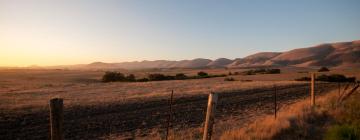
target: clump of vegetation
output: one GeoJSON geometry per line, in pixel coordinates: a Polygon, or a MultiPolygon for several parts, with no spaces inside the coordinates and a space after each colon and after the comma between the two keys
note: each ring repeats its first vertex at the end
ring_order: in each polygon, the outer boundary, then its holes
{"type": "Polygon", "coordinates": [[[125,78],[124,74],[117,72],[106,72],[104,76],[102,77],[102,81],[105,82],[112,82],[121,81],[125,81],[126,78],[125,78]]]}
{"type": "Polygon", "coordinates": [[[326,67],[322,67],[317,71],[320,72],[326,72],[331,71],[326,67]]]}
{"type": "Polygon", "coordinates": [[[208,77],[209,76],[208,73],[201,71],[199,73],[198,71],[198,76],[201,77],[208,77]]]}
{"type": "Polygon", "coordinates": [[[149,74],[147,78],[136,79],[135,75],[134,74],[124,75],[123,73],[117,72],[106,72],[102,79],[103,82],[141,82],[156,81],[173,80],[177,80],[196,79],[206,78],[219,77],[223,77],[227,76],[225,74],[217,75],[209,75],[208,73],[201,71],[195,76],[188,76],[182,73],[179,73],[174,76],[170,75],[166,75],[158,73],[149,74]]]}
{"type": "Polygon", "coordinates": [[[316,80],[322,81],[333,82],[355,82],[356,80],[356,78],[354,77],[347,77],[343,75],[337,74],[333,74],[331,75],[321,75],[316,78],[316,80]]]}
{"type": "Polygon", "coordinates": [[[179,73],[175,75],[175,79],[178,80],[184,80],[189,78],[185,75],[186,74],[181,73],[179,73]]]}
{"type": "Polygon", "coordinates": [[[135,81],[140,82],[148,82],[150,80],[147,78],[140,78],[142,79],[138,79],[135,81]]]}
{"type": "Polygon", "coordinates": [[[223,80],[226,81],[235,81],[235,79],[231,77],[227,77],[223,80]]]}
{"type": "Polygon", "coordinates": [[[264,74],[277,74],[281,73],[281,70],[279,69],[254,69],[256,70],[252,70],[244,71],[243,74],[245,75],[249,75],[264,74]]]}
{"type": "MultiPolygon", "coordinates": [[[[347,77],[343,75],[339,74],[333,74],[331,75],[321,75],[316,77],[315,80],[319,81],[330,82],[355,82],[356,80],[356,78],[354,77],[347,77]]],[[[309,81],[312,79],[309,77],[302,77],[294,80],[298,81],[309,81]]]]}
{"type": "Polygon", "coordinates": [[[327,140],[359,140],[360,138],[360,131],[359,127],[351,125],[337,125],[330,127],[326,134],[324,139],[327,140]]]}
{"type": "Polygon", "coordinates": [[[174,77],[172,76],[168,76],[161,74],[156,73],[154,74],[150,74],[148,75],[148,79],[151,81],[155,81],[170,80],[174,80],[174,77]]]}
{"type": "Polygon", "coordinates": [[[360,102],[357,101],[360,99],[360,95],[358,94],[354,94],[354,96],[353,96],[347,100],[344,104],[337,108],[337,112],[334,116],[334,118],[335,122],[330,127],[325,134],[325,140],[359,140],[360,138],[360,111],[359,113],[360,107],[360,102]]]}

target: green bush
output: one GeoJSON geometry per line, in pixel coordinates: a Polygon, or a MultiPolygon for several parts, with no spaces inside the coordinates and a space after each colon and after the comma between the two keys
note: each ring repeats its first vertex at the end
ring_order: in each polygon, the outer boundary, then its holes
{"type": "Polygon", "coordinates": [[[325,135],[325,140],[359,140],[360,138],[360,133],[359,129],[355,126],[349,125],[336,125],[329,128],[325,135]]]}
{"type": "Polygon", "coordinates": [[[208,77],[208,73],[201,71],[199,73],[198,71],[198,76],[201,77],[208,77]]]}

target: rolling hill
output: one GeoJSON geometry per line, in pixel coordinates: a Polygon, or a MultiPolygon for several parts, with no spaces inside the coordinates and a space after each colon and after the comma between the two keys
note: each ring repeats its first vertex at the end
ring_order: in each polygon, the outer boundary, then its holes
{"type": "Polygon", "coordinates": [[[116,63],[111,63],[95,62],[90,64],[70,66],[60,66],[63,67],[70,68],[93,69],[138,69],[161,68],[219,68],[223,67],[238,68],[247,67],[270,66],[284,66],[307,67],[317,67],[322,66],[343,68],[354,67],[360,67],[360,40],[349,42],[328,43],[306,48],[301,48],[283,52],[262,52],[258,53],[242,58],[237,58],[233,60],[225,58],[221,58],[214,60],[199,58],[191,60],[171,61],[166,60],[144,61],[140,61],[116,63]]]}

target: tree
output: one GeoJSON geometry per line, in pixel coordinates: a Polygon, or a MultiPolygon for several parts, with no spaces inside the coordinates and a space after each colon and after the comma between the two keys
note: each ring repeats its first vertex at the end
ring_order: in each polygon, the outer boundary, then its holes
{"type": "Polygon", "coordinates": [[[198,71],[198,76],[201,77],[207,77],[208,75],[208,73],[201,71],[199,73],[198,71]]]}
{"type": "Polygon", "coordinates": [[[119,72],[106,72],[102,78],[102,81],[105,82],[110,82],[121,81],[125,81],[126,79],[124,75],[125,74],[123,74],[119,72]]]}
{"type": "Polygon", "coordinates": [[[179,73],[175,75],[175,79],[178,80],[188,79],[187,78],[187,76],[186,75],[182,73],[179,73]]]}
{"type": "Polygon", "coordinates": [[[162,74],[154,73],[156,74],[149,74],[148,79],[151,81],[156,81],[167,80],[168,79],[167,76],[166,76],[162,74]]]}
{"type": "Polygon", "coordinates": [[[134,74],[128,74],[130,75],[126,76],[126,80],[132,82],[136,81],[136,78],[134,74]]]}

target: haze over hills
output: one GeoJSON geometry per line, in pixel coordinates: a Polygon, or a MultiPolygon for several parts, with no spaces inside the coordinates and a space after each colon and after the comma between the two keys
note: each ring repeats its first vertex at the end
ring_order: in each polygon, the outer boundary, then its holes
{"type": "Polygon", "coordinates": [[[329,43],[323,44],[311,47],[305,48],[294,49],[289,51],[283,52],[262,52],[258,53],[242,58],[237,58],[233,60],[225,58],[221,58],[214,60],[199,58],[191,60],[171,61],[166,60],[146,61],[125,62],[119,63],[112,63],[96,62],[89,64],[66,66],[55,66],[50,68],[52,68],[97,69],[138,69],[161,68],[218,68],[223,67],[236,68],[247,67],[270,66],[285,66],[308,67],[326,66],[329,67],[337,67],[341,68],[345,67],[360,67],[360,40],[349,42],[329,43]]]}

